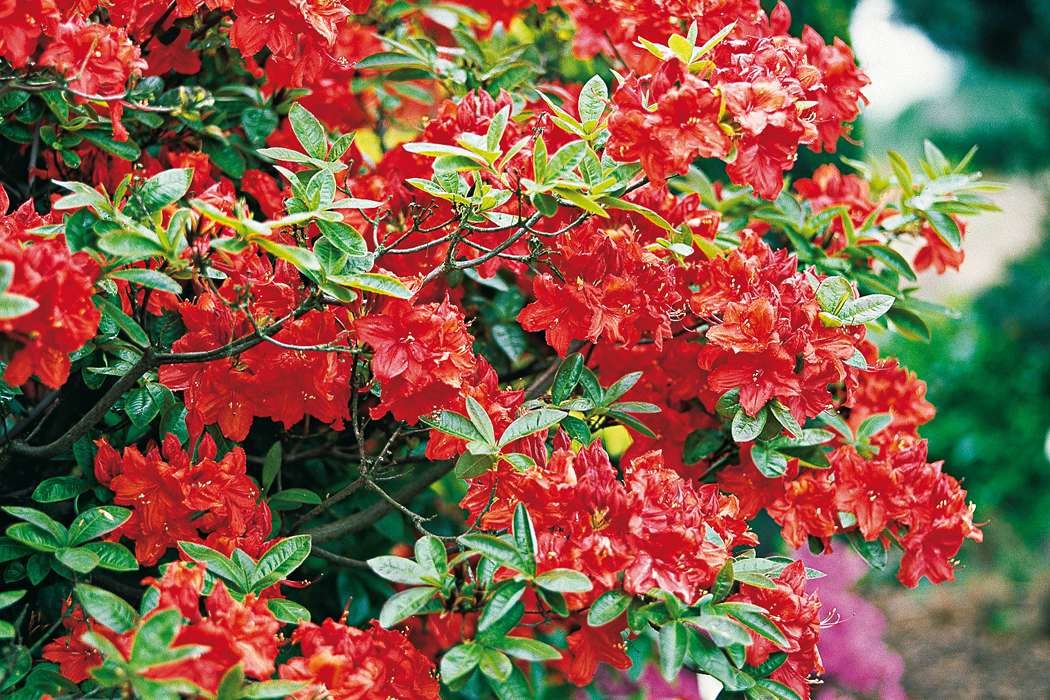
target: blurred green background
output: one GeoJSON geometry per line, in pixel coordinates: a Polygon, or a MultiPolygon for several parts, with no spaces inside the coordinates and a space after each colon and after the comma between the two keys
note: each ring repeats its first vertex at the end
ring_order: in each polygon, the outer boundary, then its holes
{"type": "Polygon", "coordinates": [[[967,259],[960,272],[922,277],[923,296],[958,310],[958,317],[938,319],[929,345],[884,335],[879,344],[928,382],[928,397],[938,410],[937,419],[923,428],[933,459],[945,459],[947,469],[963,481],[977,507],[977,519],[986,523],[984,545],[964,545],[957,582],[905,592],[887,578],[869,576],[860,587],[889,617],[888,642],[904,658],[903,690],[913,698],[1050,698],[1050,482],[1050,222],[1046,214],[1050,191],[1050,7],[1048,0],[788,0],[794,15],[829,35],[848,36],[873,83],[867,93],[872,102],[859,131],[859,148],[866,157],[879,158],[888,147],[915,156],[927,137],[955,158],[977,144],[976,166],[1009,188],[995,197],[1003,210],[972,221],[966,238],[967,259]]]}

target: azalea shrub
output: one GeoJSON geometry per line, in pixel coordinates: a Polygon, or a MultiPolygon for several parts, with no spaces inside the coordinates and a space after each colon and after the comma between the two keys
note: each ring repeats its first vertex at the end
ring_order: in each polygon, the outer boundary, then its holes
{"type": "Polygon", "coordinates": [[[892,153],[870,164],[829,156],[850,139],[868,81],[844,41],[792,26],[789,7],[750,0],[497,1],[25,0],[0,6],[0,160],[4,189],[0,236],[0,323],[3,381],[0,690],[6,697],[305,698],[563,697],[605,668],[713,683],[725,698],[808,698],[821,673],[820,630],[832,617],[810,583],[822,573],[784,553],[854,548],[872,567],[894,567],[903,585],[952,580],[961,544],[983,537],[964,489],[928,451],[919,429],[935,416],[922,381],[867,339],[871,327],[922,340],[938,308],[916,297],[916,271],[958,268],[967,217],[991,207],[979,175],[929,144],[918,161],[892,153]],[[795,168],[801,150],[825,155],[815,172],[795,168]]]}

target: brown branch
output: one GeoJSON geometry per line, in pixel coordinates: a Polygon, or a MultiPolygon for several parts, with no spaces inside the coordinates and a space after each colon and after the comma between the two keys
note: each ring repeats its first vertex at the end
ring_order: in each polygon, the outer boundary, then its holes
{"type": "MultiPolygon", "coordinates": [[[[332,541],[367,528],[394,508],[387,500],[381,500],[365,509],[335,521],[306,530],[303,533],[310,535],[315,543],[332,541]]],[[[453,463],[449,461],[433,462],[426,468],[415,473],[412,480],[393,493],[392,498],[398,502],[409,501],[423,492],[452,469],[453,463]]]]}

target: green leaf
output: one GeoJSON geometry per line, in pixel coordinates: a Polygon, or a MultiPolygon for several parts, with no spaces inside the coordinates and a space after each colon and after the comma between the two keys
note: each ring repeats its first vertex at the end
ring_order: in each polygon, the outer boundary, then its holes
{"type": "Polygon", "coordinates": [[[279,621],[289,623],[297,624],[302,621],[310,621],[311,617],[310,611],[302,605],[291,600],[280,598],[275,598],[267,601],[267,607],[279,621]]]}
{"type": "Polygon", "coordinates": [[[754,443],[752,446],[750,456],[758,471],[768,478],[775,478],[783,476],[786,472],[788,463],[786,457],[768,445],[763,443],[754,443]]]}
{"type": "Polygon", "coordinates": [[[361,234],[352,227],[342,222],[327,221],[323,219],[317,219],[315,222],[324,237],[342,252],[352,256],[363,256],[368,254],[368,248],[361,234]]]}
{"type": "Polygon", "coordinates": [[[565,568],[556,568],[539,575],[533,580],[535,584],[547,590],[563,593],[583,593],[592,590],[593,585],[587,576],[579,572],[565,568]]]}
{"type": "Polygon", "coordinates": [[[138,570],[138,563],[133,554],[124,546],[118,543],[101,541],[102,542],[88,542],[81,547],[92,552],[99,558],[99,567],[110,570],[124,572],[138,570]]]}
{"type": "Polygon", "coordinates": [[[715,601],[719,601],[723,600],[730,594],[735,580],[734,575],[734,564],[730,558],[719,572],[710,593],[715,601]]]}
{"type": "Polygon", "coordinates": [[[496,458],[494,455],[482,454],[477,455],[465,452],[458,458],[454,468],[454,472],[457,478],[464,479],[470,479],[475,478],[489,471],[496,463],[496,458]]]}
{"type": "Polygon", "coordinates": [[[621,377],[606,389],[602,401],[603,405],[608,406],[627,393],[638,382],[642,375],[642,372],[632,372],[621,377]]]}
{"type": "Polygon", "coordinates": [[[129,139],[125,141],[116,141],[109,132],[86,130],[77,132],[85,139],[101,149],[124,160],[131,161],[137,161],[141,154],[141,149],[135,142],[129,139]]]}
{"type": "Polygon", "coordinates": [[[522,597],[526,588],[526,581],[518,580],[501,583],[490,600],[486,605],[478,621],[478,632],[485,632],[498,622],[504,619],[515,607],[522,597]]]}
{"type": "Polygon", "coordinates": [[[179,549],[196,562],[204,565],[207,570],[233,584],[236,589],[244,593],[250,592],[250,588],[246,573],[241,566],[221,553],[202,544],[184,541],[179,541],[178,545],[179,549]]]}
{"type": "Polygon", "coordinates": [[[466,642],[450,648],[442,658],[440,664],[441,680],[448,685],[452,685],[463,679],[475,669],[480,661],[482,648],[473,642],[466,642]]]}
{"type": "Polygon", "coordinates": [[[592,440],[592,436],[589,427],[586,422],[574,416],[570,415],[563,419],[561,426],[570,437],[584,445],[589,445],[592,440]]]}
{"type": "Polygon", "coordinates": [[[427,574],[438,578],[442,577],[448,572],[448,561],[447,552],[444,544],[440,538],[428,535],[418,538],[415,544],[414,550],[417,561],[427,574]]]}
{"type": "Polygon", "coordinates": [[[492,118],[486,134],[486,146],[488,151],[492,152],[496,152],[500,151],[500,144],[508,122],[510,113],[510,106],[508,105],[499,110],[492,118]]]}
{"type": "MultiPolygon", "coordinates": [[[[513,535],[517,549],[525,558],[529,562],[534,562],[538,547],[534,527],[530,516],[524,504],[519,502],[516,506],[513,517],[513,535]]],[[[534,564],[527,573],[534,573],[535,569],[534,564]]]]}
{"type": "Polygon", "coordinates": [[[138,619],[138,615],[130,604],[114,594],[101,588],[87,584],[77,584],[74,589],[78,600],[87,615],[120,634],[134,627],[138,619]]]}
{"type": "Polygon", "coordinates": [[[255,574],[250,581],[251,590],[260,591],[286,578],[306,560],[311,550],[311,539],[309,535],[295,535],[282,539],[270,547],[257,562],[255,574]]]}
{"type": "Polygon", "coordinates": [[[149,212],[156,212],[168,205],[178,201],[187,193],[192,182],[194,172],[192,168],[177,168],[163,171],[146,181],[131,199],[140,204],[149,212]]]}
{"type": "Polygon", "coordinates": [[[269,503],[271,507],[276,510],[292,510],[305,505],[318,505],[322,502],[320,496],[316,493],[307,489],[301,488],[289,488],[278,492],[269,497],[269,503]]]}
{"type": "Polygon", "coordinates": [[[599,120],[606,108],[609,96],[608,88],[601,76],[595,75],[589,79],[581,90],[577,103],[578,111],[581,120],[585,123],[599,120]]]}
{"type": "Polygon", "coordinates": [[[893,421],[892,415],[888,413],[878,413],[868,417],[858,426],[857,433],[858,438],[869,438],[887,428],[893,421]]]}
{"type": "Polygon", "coordinates": [[[99,557],[95,553],[88,549],[84,548],[69,548],[65,549],[61,549],[54,554],[58,561],[70,569],[78,573],[85,574],[95,569],[100,563],[99,557]]]}
{"type": "Polygon", "coordinates": [[[499,538],[492,535],[476,533],[459,536],[458,541],[463,545],[479,552],[496,563],[524,573],[532,562],[526,563],[522,555],[514,546],[499,538]]]}
{"type": "Polygon", "coordinates": [[[502,447],[510,443],[538,432],[546,430],[555,425],[568,415],[566,412],[543,408],[524,414],[513,421],[502,434],[497,445],[502,447]]]}
{"type": "Polygon", "coordinates": [[[962,244],[962,232],[958,224],[952,216],[943,212],[934,210],[924,212],[928,222],[939,237],[954,250],[959,250],[962,244]]]}
{"type": "Polygon", "coordinates": [[[244,684],[245,678],[243,667],[241,663],[237,663],[228,670],[222,677],[216,692],[215,700],[237,700],[241,694],[241,689],[244,684]]]}
{"type": "Polygon", "coordinates": [[[388,629],[422,609],[437,593],[437,589],[430,587],[418,587],[404,590],[390,597],[384,604],[381,610],[379,618],[380,623],[384,628],[388,629]]]}
{"type": "Polygon", "coordinates": [[[481,435],[484,442],[491,445],[495,443],[495,437],[493,425],[485,409],[472,396],[466,396],[465,399],[466,408],[471,422],[481,435]]]}
{"type": "Polygon", "coordinates": [[[713,429],[699,429],[691,432],[686,436],[683,448],[683,461],[687,464],[694,464],[714,454],[725,443],[725,436],[721,430],[713,429]]]}
{"type": "Polygon", "coordinates": [[[125,523],[132,515],[130,510],[119,506],[105,505],[86,510],[75,518],[69,528],[69,545],[74,546],[79,545],[116,529],[125,523]]]}
{"type": "Polygon", "coordinates": [[[166,251],[157,239],[136,231],[117,231],[103,235],[98,241],[98,247],[104,251],[120,258],[135,260],[157,257],[162,257],[166,256],[166,251]]]}
{"type": "Polygon", "coordinates": [[[264,496],[268,492],[281,468],[283,451],[282,442],[276,441],[268,450],[264,456],[262,474],[262,487],[264,496]]]}
{"type": "Polygon", "coordinates": [[[65,539],[58,539],[49,531],[28,523],[16,523],[6,528],[6,535],[13,540],[31,549],[43,552],[53,552],[65,545],[65,539]]]}
{"type": "Polygon", "coordinates": [[[282,244],[266,238],[258,237],[255,242],[262,248],[276,257],[290,263],[298,269],[313,272],[319,272],[321,268],[320,262],[312,251],[296,246],[282,244]]]}
{"type": "Polygon", "coordinates": [[[0,294],[0,319],[11,319],[21,317],[34,311],[39,307],[39,303],[34,299],[15,293],[4,292],[0,294]]]}
{"type": "Polygon", "coordinates": [[[513,657],[532,662],[554,661],[563,657],[560,651],[550,645],[535,639],[512,636],[507,636],[495,643],[496,647],[513,657]]]}
{"type": "Polygon", "coordinates": [[[768,694],[766,697],[771,697],[775,700],[801,700],[801,697],[793,690],[789,687],[781,683],[766,678],[755,681],[755,688],[760,688],[768,694]]]}
{"type": "Polygon", "coordinates": [[[550,159],[545,170],[544,182],[552,182],[568,174],[580,163],[587,148],[587,142],[578,139],[562,146],[550,159]]]}
{"type": "Polygon", "coordinates": [[[12,516],[31,524],[48,533],[59,545],[67,542],[68,534],[66,528],[49,516],[38,510],[32,508],[17,506],[3,506],[2,510],[12,516]]]}
{"type": "Polygon", "coordinates": [[[916,281],[917,277],[909,262],[897,251],[887,246],[879,244],[866,244],[860,249],[869,254],[910,281],[916,281]]]}
{"type": "Polygon", "coordinates": [[[745,610],[733,609],[729,609],[728,613],[737,620],[751,629],[758,634],[768,639],[781,647],[787,647],[788,641],[778,626],[766,617],[760,613],[745,610]]]}
{"type": "Polygon", "coordinates": [[[306,685],[304,682],[283,680],[270,680],[250,684],[245,687],[241,697],[251,699],[286,698],[291,696],[306,685]]]}
{"type": "Polygon", "coordinates": [[[844,304],[853,298],[854,294],[852,285],[844,278],[840,276],[832,276],[825,279],[819,284],[815,293],[818,303],[822,310],[832,314],[837,314],[844,304]]]}
{"type": "Polygon", "coordinates": [[[451,411],[443,410],[437,412],[431,416],[423,416],[422,421],[438,431],[470,442],[474,441],[485,442],[485,438],[469,419],[458,413],[451,411]]]}
{"type": "Polygon", "coordinates": [[[732,423],[732,436],[734,440],[739,443],[754,441],[761,433],[766,423],[768,413],[765,407],[759,410],[755,416],[749,416],[745,410],[741,407],[734,417],[732,423]]]}
{"type": "Polygon", "coordinates": [[[686,618],[689,624],[708,633],[712,640],[720,647],[726,647],[736,644],[747,646],[751,644],[752,640],[747,630],[728,618],[716,615],[700,614],[702,615],[686,618]]]}
{"type": "Polygon", "coordinates": [[[316,158],[323,159],[327,154],[327,141],[324,127],[314,115],[297,102],[293,104],[288,114],[288,118],[296,137],[307,153],[316,158]]]}
{"type": "Polygon", "coordinates": [[[800,437],[802,434],[802,428],[786,406],[777,399],[774,399],[769,405],[770,410],[779,423],[794,437],[800,437]]]}
{"type": "Polygon", "coordinates": [[[167,275],[156,270],[140,268],[128,268],[110,273],[109,277],[127,280],[142,286],[178,295],[182,294],[182,285],[167,275]]]}
{"type": "Polygon", "coordinates": [[[559,187],[554,190],[555,194],[581,210],[605,218],[610,217],[603,207],[593,198],[581,192],[572,189],[559,187]]]}
{"type": "Polygon", "coordinates": [[[659,667],[661,674],[666,681],[671,682],[676,678],[684,662],[688,640],[688,630],[681,622],[673,621],[660,628],[658,640],[659,656],[659,667]]]}
{"type": "Polygon", "coordinates": [[[40,503],[47,503],[58,502],[76,497],[88,490],[87,482],[77,477],[64,476],[48,478],[39,483],[33,492],[32,499],[40,503]]]}
{"type": "Polygon", "coordinates": [[[385,579],[399,583],[410,585],[422,585],[426,583],[423,579],[425,572],[424,568],[418,563],[407,558],[396,556],[379,556],[370,559],[366,562],[373,572],[385,579]]]}
{"type": "Polygon", "coordinates": [[[0,610],[9,607],[25,596],[26,590],[22,590],[13,590],[0,592],[0,610]]]}
{"type": "Polygon", "coordinates": [[[170,647],[182,625],[182,615],[175,608],[157,611],[144,621],[135,635],[131,652],[131,661],[140,668],[147,668],[169,662],[170,647]]]}
{"type": "Polygon", "coordinates": [[[150,341],[146,333],[139,324],[121,310],[121,307],[106,297],[95,296],[96,305],[101,306],[106,316],[116,324],[130,339],[141,347],[148,347],[150,341]]]}
{"type": "Polygon", "coordinates": [[[889,311],[896,300],[893,296],[882,294],[872,294],[845,301],[838,314],[843,323],[849,325],[861,325],[873,321],[889,311]]]}
{"type": "Polygon", "coordinates": [[[931,332],[924,319],[910,310],[898,307],[894,307],[888,312],[887,317],[899,333],[907,339],[927,343],[931,340],[931,332]]]}
{"type": "Polygon", "coordinates": [[[334,283],[368,292],[389,296],[401,299],[410,299],[414,293],[395,276],[378,273],[356,273],[343,275],[333,275],[328,278],[334,283]]]}
{"type": "Polygon", "coordinates": [[[587,616],[587,623],[592,627],[604,626],[618,618],[627,610],[633,600],[631,596],[620,590],[611,590],[602,594],[592,603],[587,616]]]}
{"type": "Polygon", "coordinates": [[[881,571],[886,566],[888,557],[887,549],[879,539],[868,541],[865,540],[859,530],[853,530],[846,534],[847,539],[852,549],[860,555],[871,568],[881,571]]]}
{"type": "Polygon", "coordinates": [[[555,376],[551,391],[551,399],[555,404],[559,404],[569,398],[580,379],[583,367],[583,357],[578,353],[573,353],[566,357],[559,367],[555,376]]]}
{"type": "Polygon", "coordinates": [[[499,682],[506,681],[510,676],[513,669],[513,665],[507,655],[499,651],[483,647],[479,663],[479,667],[483,674],[499,682]]]}
{"type": "Polygon", "coordinates": [[[266,138],[279,126],[279,118],[271,109],[251,107],[244,110],[241,115],[241,124],[247,138],[253,146],[264,146],[266,138]]]}

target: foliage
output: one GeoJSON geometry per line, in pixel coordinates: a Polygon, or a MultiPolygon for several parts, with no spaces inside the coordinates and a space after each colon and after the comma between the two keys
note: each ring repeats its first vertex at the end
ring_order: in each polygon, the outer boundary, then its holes
{"type": "Polygon", "coordinates": [[[932,306],[916,298],[916,271],[959,267],[966,217],[991,208],[988,182],[931,144],[912,162],[891,151],[881,166],[797,168],[799,150],[834,154],[860,113],[866,79],[845,43],[793,25],[787,6],[739,2],[371,2],[32,2],[0,15],[0,135],[6,140],[0,246],[0,328],[3,357],[4,582],[0,691],[13,697],[66,696],[169,698],[532,696],[590,684],[599,666],[654,666],[669,681],[685,669],[717,678],[727,698],[806,698],[819,670],[820,601],[806,585],[820,573],[786,557],[760,557],[752,522],[765,511],[790,544],[821,550],[842,539],[879,569],[899,550],[902,583],[950,581],[963,540],[982,540],[964,489],[929,456],[917,429],[934,417],[919,381],[866,339],[869,327],[927,339],[932,306]]]}
{"type": "Polygon", "coordinates": [[[926,430],[933,451],[949,461],[973,494],[997,520],[1007,521],[1026,541],[1038,547],[1050,534],[1044,519],[1021,516],[1050,507],[1047,494],[1047,431],[1050,426],[1050,406],[1043,390],[1050,368],[1046,345],[1050,287],[1047,271],[1050,266],[1050,246],[1044,241],[1039,247],[1010,265],[1003,282],[983,292],[968,305],[964,316],[938,323],[929,347],[896,341],[889,346],[928,380],[929,398],[945,411],[926,430]],[[1008,453],[992,458],[987,451],[992,445],[1012,445],[1008,453]],[[1003,401],[1003,396],[1019,397],[1017,403],[1003,401]],[[987,412],[987,405],[1001,406],[1000,411],[987,412]]]}

